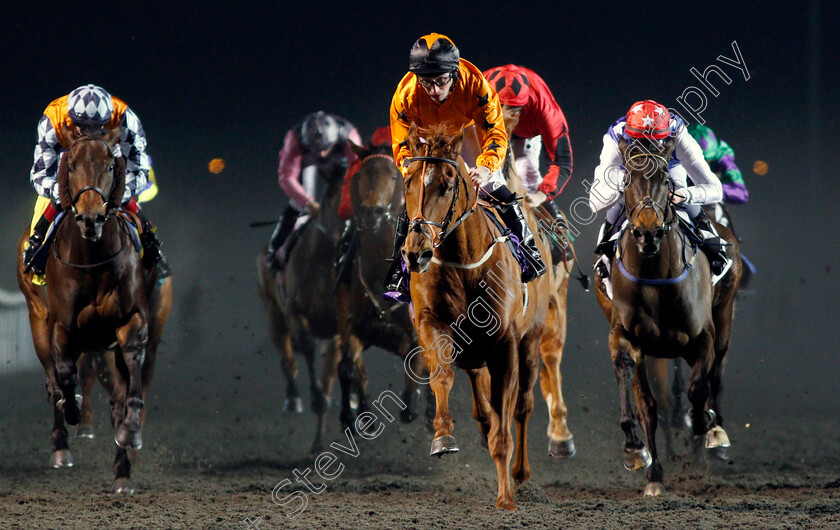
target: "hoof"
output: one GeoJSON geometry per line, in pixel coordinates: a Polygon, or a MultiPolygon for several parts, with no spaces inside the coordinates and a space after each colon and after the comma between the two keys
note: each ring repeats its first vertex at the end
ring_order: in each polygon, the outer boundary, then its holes
{"type": "Polygon", "coordinates": [[[75,436],[77,438],[90,439],[94,439],[95,435],[93,429],[91,425],[83,424],[78,427],[76,431],[75,436]]]}
{"type": "Polygon", "coordinates": [[[140,430],[132,431],[121,424],[116,434],[114,440],[118,447],[125,449],[132,449],[137,450],[141,449],[143,444],[142,439],[142,434],[140,430]]]}
{"type": "Polygon", "coordinates": [[[430,456],[438,456],[440,457],[448,453],[454,453],[459,451],[455,438],[450,435],[444,435],[434,439],[431,446],[430,456]]]}
{"type": "Polygon", "coordinates": [[[665,491],[663,486],[661,482],[649,482],[646,487],[644,493],[645,496],[657,496],[661,495],[665,491]]]}
{"type": "Polygon", "coordinates": [[[496,507],[502,509],[510,511],[517,510],[516,505],[514,499],[498,499],[496,503],[496,507]]]}
{"type": "Polygon", "coordinates": [[[557,458],[572,458],[576,453],[576,448],[573,436],[567,440],[563,441],[559,441],[549,440],[548,451],[550,456],[557,458]]]}
{"type": "Polygon", "coordinates": [[[725,448],[730,447],[731,443],[726,433],[723,428],[719,426],[715,426],[706,433],[705,438],[705,446],[707,449],[720,448],[725,448]]]}
{"type": "Polygon", "coordinates": [[[283,405],[283,412],[287,412],[297,414],[302,414],[304,410],[303,405],[302,399],[299,397],[287,397],[283,405]]]}
{"type": "Polygon", "coordinates": [[[629,471],[633,471],[646,468],[652,463],[652,458],[647,448],[643,446],[639,449],[634,450],[632,449],[629,450],[625,449],[624,454],[624,467],[629,471]]]}
{"type": "Polygon", "coordinates": [[[721,461],[727,462],[731,461],[729,448],[720,446],[716,447],[710,449],[710,455],[714,458],[721,461]]]}
{"type": "Polygon", "coordinates": [[[132,495],[136,493],[136,487],[130,478],[121,477],[116,479],[115,480],[112,486],[111,492],[117,494],[123,494],[132,495]]]}
{"type": "Polygon", "coordinates": [[[73,467],[74,463],[72,453],[68,448],[64,450],[59,450],[53,451],[50,457],[50,466],[56,469],[73,467]]]}

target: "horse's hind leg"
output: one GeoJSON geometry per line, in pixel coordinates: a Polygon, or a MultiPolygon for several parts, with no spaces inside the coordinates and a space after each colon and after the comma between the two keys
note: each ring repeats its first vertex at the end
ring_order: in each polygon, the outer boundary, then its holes
{"type": "Polygon", "coordinates": [[[340,341],[340,348],[341,352],[337,370],[340,382],[341,396],[341,408],[339,416],[342,427],[344,429],[351,427],[355,419],[355,414],[351,403],[353,391],[360,392],[356,383],[357,373],[360,363],[357,359],[361,357],[362,345],[357,337],[353,334],[345,333],[345,338],[340,341]]]}
{"type": "Polygon", "coordinates": [[[316,345],[304,338],[304,342],[308,342],[308,347],[303,348],[309,371],[310,379],[311,407],[317,418],[315,438],[311,447],[311,453],[317,453],[324,448],[323,438],[326,427],[326,411],[328,407],[328,398],[323,391],[322,381],[318,377],[315,361],[322,352],[324,357],[322,373],[325,369],[329,374],[322,374],[324,383],[331,387],[335,376],[338,351],[338,340],[334,338],[326,341],[321,341],[316,345]]]}
{"type": "MultiPolygon", "coordinates": [[[[540,345],[540,351],[543,365],[540,371],[540,387],[548,408],[549,416],[549,421],[547,433],[549,438],[548,450],[550,455],[559,458],[568,458],[574,456],[576,452],[573,436],[567,425],[567,410],[562,393],[562,385],[561,362],[566,333],[566,325],[565,310],[561,311],[556,302],[552,300],[550,304],[546,326],[540,345]]],[[[564,303],[565,298],[558,299],[564,303]]]]}
{"type": "Polygon", "coordinates": [[[527,429],[529,417],[534,408],[534,400],[533,387],[537,377],[540,360],[539,351],[540,345],[538,340],[531,339],[529,344],[520,347],[519,358],[519,379],[514,417],[517,429],[517,438],[515,446],[515,456],[512,471],[515,487],[531,478],[531,470],[528,459],[527,429]]]}
{"type": "Polygon", "coordinates": [[[467,370],[471,386],[473,401],[473,416],[478,424],[479,430],[482,437],[482,444],[485,448],[489,448],[488,438],[492,424],[492,410],[489,402],[490,392],[490,376],[486,366],[485,368],[473,369],[467,370]]]}
{"type": "Polygon", "coordinates": [[[632,391],[633,380],[636,372],[636,367],[641,360],[641,354],[624,335],[621,327],[614,327],[610,335],[610,348],[614,369],[615,376],[619,386],[621,418],[620,416],[620,425],[625,435],[624,460],[624,467],[628,470],[633,471],[647,467],[651,462],[651,456],[645,445],[637,435],[635,425],[634,401],[632,391]]]}
{"type": "Polygon", "coordinates": [[[94,353],[85,353],[81,355],[77,364],[79,369],[80,383],[82,395],[82,403],[81,412],[82,420],[76,432],[76,438],[82,438],[92,439],[95,437],[92,425],[91,392],[96,380],[96,374],[93,365],[93,361],[94,353]]]}
{"type": "MultiPolygon", "coordinates": [[[[413,355],[409,361],[410,365],[409,370],[405,370],[404,377],[404,389],[401,397],[403,401],[407,406],[401,411],[400,415],[402,423],[410,423],[418,416],[418,412],[417,408],[420,395],[420,391],[418,383],[415,378],[411,374],[422,374],[422,358],[417,355],[413,355]]],[[[406,355],[413,350],[410,340],[406,340],[401,343],[397,352],[403,352],[402,355],[406,355]]]]}
{"type": "MultiPolygon", "coordinates": [[[[692,405],[691,414],[693,433],[698,436],[706,435],[706,449],[721,445],[716,438],[718,432],[725,434],[722,428],[715,426],[714,414],[706,411],[707,401],[711,392],[709,380],[709,376],[715,361],[713,347],[714,333],[711,324],[692,343],[693,354],[688,357],[693,360],[690,379],[687,392],[688,398],[692,405]]],[[[728,444],[728,437],[725,442],[728,444]]]]}
{"type": "Polygon", "coordinates": [[[516,508],[512,493],[511,484],[510,462],[514,451],[513,437],[511,433],[512,422],[517,401],[519,381],[516,371],[518,353],[509,345],[502,345],[494,354],[488,363],[488,370],[490,374],[490,402],[493,413],[491,428],[488,440],[490,453],[496,466],[498,485],[496,507],[511,510],[516,508]]]}
{"type": "MultiPolygon", "coordinates": [[[[648,374],[643,363],[636,371],[636,377],[633,383],[633,391],[639,417],[645,436],[646,444],[652,461],[646,472],[647,484],[644,492],[645,496],[659,496],[664,490],[662,485],[663,471],[657,452],[655,438],[657,426],[657,403],[651,391],[648,381],[648,374]]],[[[666,370],[667,374],[667,363],[665,363],[666,370]]]]}

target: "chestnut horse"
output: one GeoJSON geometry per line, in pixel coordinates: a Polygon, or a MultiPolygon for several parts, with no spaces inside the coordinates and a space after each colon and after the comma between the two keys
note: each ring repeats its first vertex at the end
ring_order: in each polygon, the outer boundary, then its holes
{"type": "Polygon", "coordinates": [[[629,224],[621,235],[611,274],[614,296],[610,300],[600,279],[596,280],[598,301],[610,324],[609,346],[620,394],[621,427],[625,434],[624,465],[629,470],[647,468],[645,495],[658,495],[664,491],[662,484],[663,472],[656,451],[657,403],[652,393],[645,364],[645,358],[683,358],[691,368],[687,396],[691,404],[691,416],[694,435],[704,435],[706,448],[727,447],[729,440],[713,407],[718,407],[713,398],[707,408],[708,397],[717,395],[724,358],[729,347],[735,294],[737,290],[741,272],[737,241],[729,230],[718,225],[719,234],[731,244],[726,249],[733,263],[726,276],[713,287],[708,262],[703,253],[692,247],[679,227],[677,212],[672,202],[668,162],[675,145],[673,138],[661,146],[653,142],[635,141],[632,147],[622,138],[618,146],[624,160],[626,173],[624,194],[629,224]],[[635,423],[638,417],[645,437],[643,442],[636,434],[635,423]]]}
{"type": "MultiPolygon", "coordinates": [[[[55,414],[51,437],[53,449],[50,461],[53,467],[73,466],[64,423],[78,425],[82,419],[75,392],[78,376],[77,363],[82,355],[91,356],[111,350],[112,368],[108,385],[111,391],[111,418],[117,449],[113,467],[115,476],[112,492],[133,493],[136,489],[130,478],[129,449],[138,450],[142,447],[141,429],[144,419],[144,398],[150,381],[156,352],[171,304],[171,278],[158,287],[157,271],[141,268],[139,249],[127,221],[118,213],[125,186],[125,159],[112,156],[112,145],[117,141],[120,131],[114,130],[106,136],[77,137],[68,128],[63,133],[73,140],[69,150],[61,160],[57,177],[60,203],[68,209],[56,225],[56,233],[46,260],[45,272],[48,283],[46,292],[32,283],[32,273],[25,273],[21,258],[17,264],[18,283],[27,301],[35,349],[46,373],[48,400],[55,414]]],[[[18,244],[19,257],[29,234],[28,229],[23,232],[18,244]]]]}
{"type": "MultiPolygon", "coordinates": [[[[399,172],[390,153],[390,145],[372,149],[351,145],[361,161],[359,169],[350,179],[350,193],[357,230],[352,245],[352,260],[348,264],[347,280],[339,283],[337,293],[342,352],[338,373],[342,391],[342,406],[340,415],[343,427],[349,427],[354,419],[350,396],[353,391],[359,394],[358,412],[363,412],[368,409],[365,386],[366,380],[362,366],[361,352],[372,346],[377,346],[404,358],[417,346],[417,338],[411,323],[407,305],[383,302],[384,289],[381,279],[386,275],[388,264],[386,260],[393,248],[393,227],[402,206],[402,189],[399,172]]],[[[419,394],[417,379],[412,374],[422,374],[422,358],[414,356],[405,374],[405,388],[402,394],[402,400],[405,406],[401,413],[401,421],[411,422],[417,415],[417,398],[419,394]]]]}
{"type": "MultiPolygon", "coordinates": [[[[416,125],[412,123],[407,139],[411,156],[404,180],[407,210],[412,223],[401,253],[411,273],[410,284],[414,325],[431,387],[436,399],[435,430],[431,454],[440,455],[458,450],[448,400],[454,377],[452,362],[468,373],[473,394],[473,413],[496,465],[498,479],[497,508],[515,509],[511,480],[510,461],[515,449],[511,429],[514,419],[517,426],[513,477],[516,486],[531,477],[527,454],[527,423],[534,406],[533,389],[539,370],[541,340],[547,324],[550,299],[554,290],[553,270],[526,285],[521,284],[519,262],[505,246],[506,237],[478,206],[478,189],[468,182],[466,164],[459,157],[464,134],[448,135],[444,126],[435,127],[422,138],[416,125]]],[[[539,234],[534,216],[526,210],[534,235],[539,234]]],[[[543,259],[550,263],[548,245],[543,244],[543,259]]]]}

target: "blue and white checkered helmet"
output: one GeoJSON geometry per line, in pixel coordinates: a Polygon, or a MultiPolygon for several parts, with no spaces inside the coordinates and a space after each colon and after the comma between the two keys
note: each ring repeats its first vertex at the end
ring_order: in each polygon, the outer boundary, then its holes
{"type": "Polygon", "coordinates": [[[102,88],[92,84],[88,84],[77,88],[70,93],[67,102],[69,116],[72,122],[78,125],[104,125],[110,121],[113,110],[113,104],[111,96],[102,88]]]}

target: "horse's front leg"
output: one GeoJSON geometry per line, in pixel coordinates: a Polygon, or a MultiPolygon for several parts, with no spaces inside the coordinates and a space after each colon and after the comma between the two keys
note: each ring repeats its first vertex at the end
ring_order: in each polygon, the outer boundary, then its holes
{"type": "Polygon", "coordinates": [[[614,373],[619,386],[620,402],[620,425],[625,435],[624,462],[625,468],[632,471],[644,468],[650,465],[652,459],[645,445],[637,435],[635,424],[636,418],[632,391],[633,381],[636,369],[641,360],[641,353],[624,334],[624,330],[619,326],[614,326],[610,335],[609,343],[611,356],[614,366],[614,373]]]}
{"type": "Polygon", "coordinates": [[[71,425],[78,425],[81,420],[81,411],[75,397],[75,389],[78,382],[78,376],[76,358],[70,350],[68,325],[58,321],[53,327],[52,350],[53,364],[56,382],[62,393],[62,397],[56,404],[59,410],[63,411],[65,421],[71,425]]]}
{"type": "Polygon", "coordinates": [[[518,363],[519,373],[519,379],[514,414],[517,430],[517,438],[515,446],[515,456],[512,471],[515,487],[531,478],[531,470],[528,459],[528,447],[527,438],[528,420],[534,408],[534,399],[533,386],[536,381],[540,362],[540,341],[537,333],[533,336],[527,337],[520,346],[518,363]]]}
{"type": "Polygon", "coordinates": [[[82,397],[82,402],[81,411],[82,421],[76,432],[76,437],[92,439],[95,437],[92,425],[91,393],[96,379],[96,374],[93,365],[93,357],[95,354],[87,352],[82,354],[77,363],[80,377],[82,397]]]}
{"type": "MultiPolygon", "coordinates": [[[[665,491],[662,484],[663,476],[663,470],[657,454],[656,443],[656,434],[658,419],[657,414],[657,404],[650,387],[648,379],[648,372],[643,364],[636,372],[637,376],[633,382],[633,391],[640,421],[645,435],[646,445],[651,456],[651,464],[646,471],[647,484],[644,492],[645,496],[657,496],[665,491]]],[[[666,372],[667,374],[667,363],[665,363],[666,372]]],[[[646,361],[651,357],[644,357],[646,361]]]]}
{"type": "Polygon", "coordinates": [[[693,361],[687,393],[688,398],[692,405],[691,416],[693,429],[693,433],[698,436],[705,435],[705,445],[707,449],[719,447],[728,447],[730,443],[727,435],[722,427],[715,425],[714,412],[707,411],[706,407],[711,391],[709,377],[715,363],[714,342],[714,328],[710,324],[691,344],[693,361]]]}
{"type": "Polygon", "coordinates": [[[540,344],[540,352],[543,363],[540,373],[540,387],[549,412],[549,422],[547,432],[549,439],[548,450],[550,455],[556,458],[569,458],[575,455],[576,449],[573,436],[567,425],[567,409],[562,393],[561,359],[565,342],[566,332],[565,297],[551,302],[545,329],[540,344]]]}
{"type": "Polygon", "coordinates": [[[429,456],[438,456],[459,451],[456,439],[453,435],[454,423],[451,416],[448,402],[451,389],[454,382],[454,372],[451,366],[456,354],[456,346],[446,329],[438,329],[434,321],[424,322],[417,326],[418,338],[426,370],[429,375],[430,387],[434,395],[436,404],[433,424],[434,435],[429,456]]]}
{"type": "Polygon", "coordinates": [[[471,386],[473,401],[473,417],[477,421],[480,433],[482,437],[481,442],[485,448],[489,448],[488,439],[492,423],[492,410],[489,402],[490,392],[490,376],[486,367],[482,368],[467,370],[471,386]]]}
{"type": "Polygon", "coordinates": [[[147,321],[139,311],[132,315],[127,324],[117,329],[117,340],[120,346],[120,352],[127,371],[128,378],[124,401],[125,415],[121,422],[117,427],[115,441],[119,447],[139,449],[142,447],[141,418],[141,412],[144,405],[143,396],[142,370],[145,358],[148,335],[147,321]]]}

